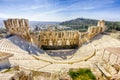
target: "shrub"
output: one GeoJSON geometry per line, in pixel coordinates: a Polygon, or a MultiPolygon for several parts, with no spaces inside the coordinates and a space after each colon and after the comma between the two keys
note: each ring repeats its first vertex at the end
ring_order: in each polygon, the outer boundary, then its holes
{"type": "Polygon", "coordinates": [[[71,70],[70,69],[69,74],[73,80],[96,80],[95,76],[93,74],[90,69],[85,68],[83,69],[78,69],[77,71],[71,70]]]}

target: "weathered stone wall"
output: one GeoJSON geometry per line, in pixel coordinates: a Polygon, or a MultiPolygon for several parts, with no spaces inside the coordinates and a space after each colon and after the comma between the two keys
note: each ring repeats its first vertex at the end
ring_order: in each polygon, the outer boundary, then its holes
{"type": "Polygon", "coordinates": [[[41,43],[39,43],[41,47],[46,46],[44,47],[51,46],[55,46],[53,47],[62,46],[60,47],[64,46],[62,47],[67,46],[78,46],[79,44],[79,32],[77,31],[41,31],[40,34],[39,42],[41,43]]]}
{"type": "Polygon", "coordinates": [[[32,40],[30,36],[29,29],[29,24],[27,19],[7,19],[9,20],[5,20],[4,23],[6,28],[9,32],[11,34],[15,34],[20,36],[31,42],[32,40]]]}
{"type": "Polygon", "coordinates": [[[99,20],[97,26],[93,26],[89,27],[87,33],[88,33],[87,36],[88,40],[92,38],[98,34],[99,34],[105,31],[106,29],[105,23],[102,19],[100,22],[99,20]]]}
{"type": "Polygon", "coordinates": [[[113,53],[108,52],[110,51],[104,50],[104,53],[102,55],[103,60],[108,63],[112,65],[116,64],[120,64],[120,56],[117,55],[113,53]]]}
{"type": "Polygon", "coordinates": [[[104,27],[105,27],[105,21],[104,20],[100,20],[100,22],[99,20],[97,26],[104,27]]]}
{"type": "Polygon", "coordinates": [[[10,34],[14,34],[18,35],[22,37],[28,41],[29,41],[35,44],[39,47],[41,48],[42,47],[46,47],[44,48],[51,47],[52,49],[52,46],[54,50],[55,47],[58,47],[58,49],[61,48],[71,48],[82,45],[83,43],[88,41],[92,38],[98,34],[99,34],[105,31],[106,29],[105,22],[102,20],[98,22],[97,26],[93,26],[89,27],[87,32],[70,31],[49,31],[51,30],[44,31],[40,31],[40,33],[36,34],[31,34],[30,36],[28,21],[27,19],[9,19],[4,21],[5,26],[8,30],[10,34]],[[32,37],[33,39],[35,41],[32,41],[32,37]]]}

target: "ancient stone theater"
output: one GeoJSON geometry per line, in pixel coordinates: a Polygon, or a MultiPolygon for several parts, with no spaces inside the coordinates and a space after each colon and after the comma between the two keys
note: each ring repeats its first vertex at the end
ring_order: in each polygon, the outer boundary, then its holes
{"type": "Polygon", "coordinates": [[[95,76],[97,80],[120,80],[120,42],[119,40],[112,37],[106,32],[104,32],[107,28],[104,20],[100,20],[97,25],[88,27],[88,29],[86,32],[82,32],[75,30],[52,30],[50,29],[46,30],[42,30],[30,32],[30,28],[29,21],[26,19],[8,19],[4,21],[5,26],[7,30],[7,36],[4,38],[0,40],[0,70],[4,71],[0,71],[0,80],[52,80],[72,80],[68,77],[66,77],[71,69],[76,70],[82,68],[90,69],[95,76]],[[3,70],[3,69],[7,69],[8,70],[3,70]],[[30,78],[34,78],[35,79],[30,79],[30,78]]]}
{"type": "Polygon", "coordinates": [[[48,49],[64,49],[69,48],[67,49],[71,48],[69,49],[73,48],[77,48],[82,45],[82,43],[89,41],[89,40],[98,34],[104,32],[106,28],[105,23],[103,20],[99,21],[97,26],[92,26],[88,28],[88,31],[83,33],[75,30],[66,30],[68,31],[62,30],[60,31],[56,30],[52,31],[54,30],[40,31],[36,36],[34,33],[34,38],[33,36],[32,38],[33,34],[30,34],[29,29],[29,24],[27,19],[7,19],[9,20],[5,20],[4,23],[6,28],[9,32],[9,34],[15,34],[20,36],[33,44],[36,44],[39,48],[48,49]]]}

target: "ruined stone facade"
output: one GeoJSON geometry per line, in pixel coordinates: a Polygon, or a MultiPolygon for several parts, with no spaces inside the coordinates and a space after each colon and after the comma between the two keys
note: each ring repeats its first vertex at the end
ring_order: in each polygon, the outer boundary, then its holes
{"type": "Polygon", "coordinates": [[[79,43],[79,32],[77,31],[42,31],[40,32],[40,36],[39,43],[40,41],[40,46],[44,48],[45,46],[47,48],[48,47],[54,48],[57,47],[55,48],[60,47],[58,48],[62,47],[67,48],[65,47],[71,48],[78,47],[79,43]],[[52,47],[53,46],[55,47],[52,47]]]}
{"type": "Polygon", "coordinates": [[[97,26],[92,26],[88,28],[87,34],[87,38],[90,39],[97,35],[98,34],[99,34],[105,31],[106,30],[105,21],[103,20],[100,21],[99,20],[97,26]]]}
{"type": "Polygon", "coordinates": [[[4,23],[6,28],[9,32],[9,34],[15,34],[20,36],[26,39],[26,40],[31,42],[32,40],[30,36],[29,29],[29,24],[27,19],[7,19],[9,20],[5,20],[4,23]]]}
{"type": "Polygon", "coordinates": [[[56,49],[64,48],[62,49],[67,48],[74,48],[78,47],[84,43],[85,42],[87,42],[92,38],[98,34],[99,34],[105,31],[106,29],[106,28],[104,20],[99,21],[97,25],[98,26],[92,26],[88,28],[87,32],[71,31],[63,31],[65,30],[59,31],[53,31],[49,30],[45,31],[41,31],[37,34],[30,34],[29,29],[28,20],[26,19],[9,19],[4,21],[5,26],[9,32],[11,34],[15,34],[20,36],[26,39],[26,40],[35,44],[40,48],[47,49],[54,49],[58,48],[56,49]]]}
{"type": "Polygon", "coordinates": [[[105,21],[104,20],[100,20],[100,22],[99,20],[97,26],[101,27],[105,27],[105,21]]]}

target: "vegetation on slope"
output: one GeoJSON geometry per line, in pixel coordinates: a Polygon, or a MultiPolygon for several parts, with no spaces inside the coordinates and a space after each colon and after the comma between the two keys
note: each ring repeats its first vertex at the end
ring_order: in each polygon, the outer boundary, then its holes
{"type": "MultiPolygon", "coordinates": [[[[59,24],[62,25],[67,26],[72,28],[73,29],[82,31],[86,31],[88,27],[92,26],[96,26],[98,21],[99,20],[92,19],[79,18],[72,20],[63,22],[59,24]]],[[[108,27],[108,31],[110,31],[114,29],[115,30],[120,30],[120,22],[104,21],[106,22],[106,26],[108,27]]]]}
{"type": "Polygon", "coordinates": [[[96,80],[95,76],[93,75],[90,69],[84,68],[85,69],[80,69],[76,71],[72,70],[69,71],[69,74],[73,80],[96,80]]]}

